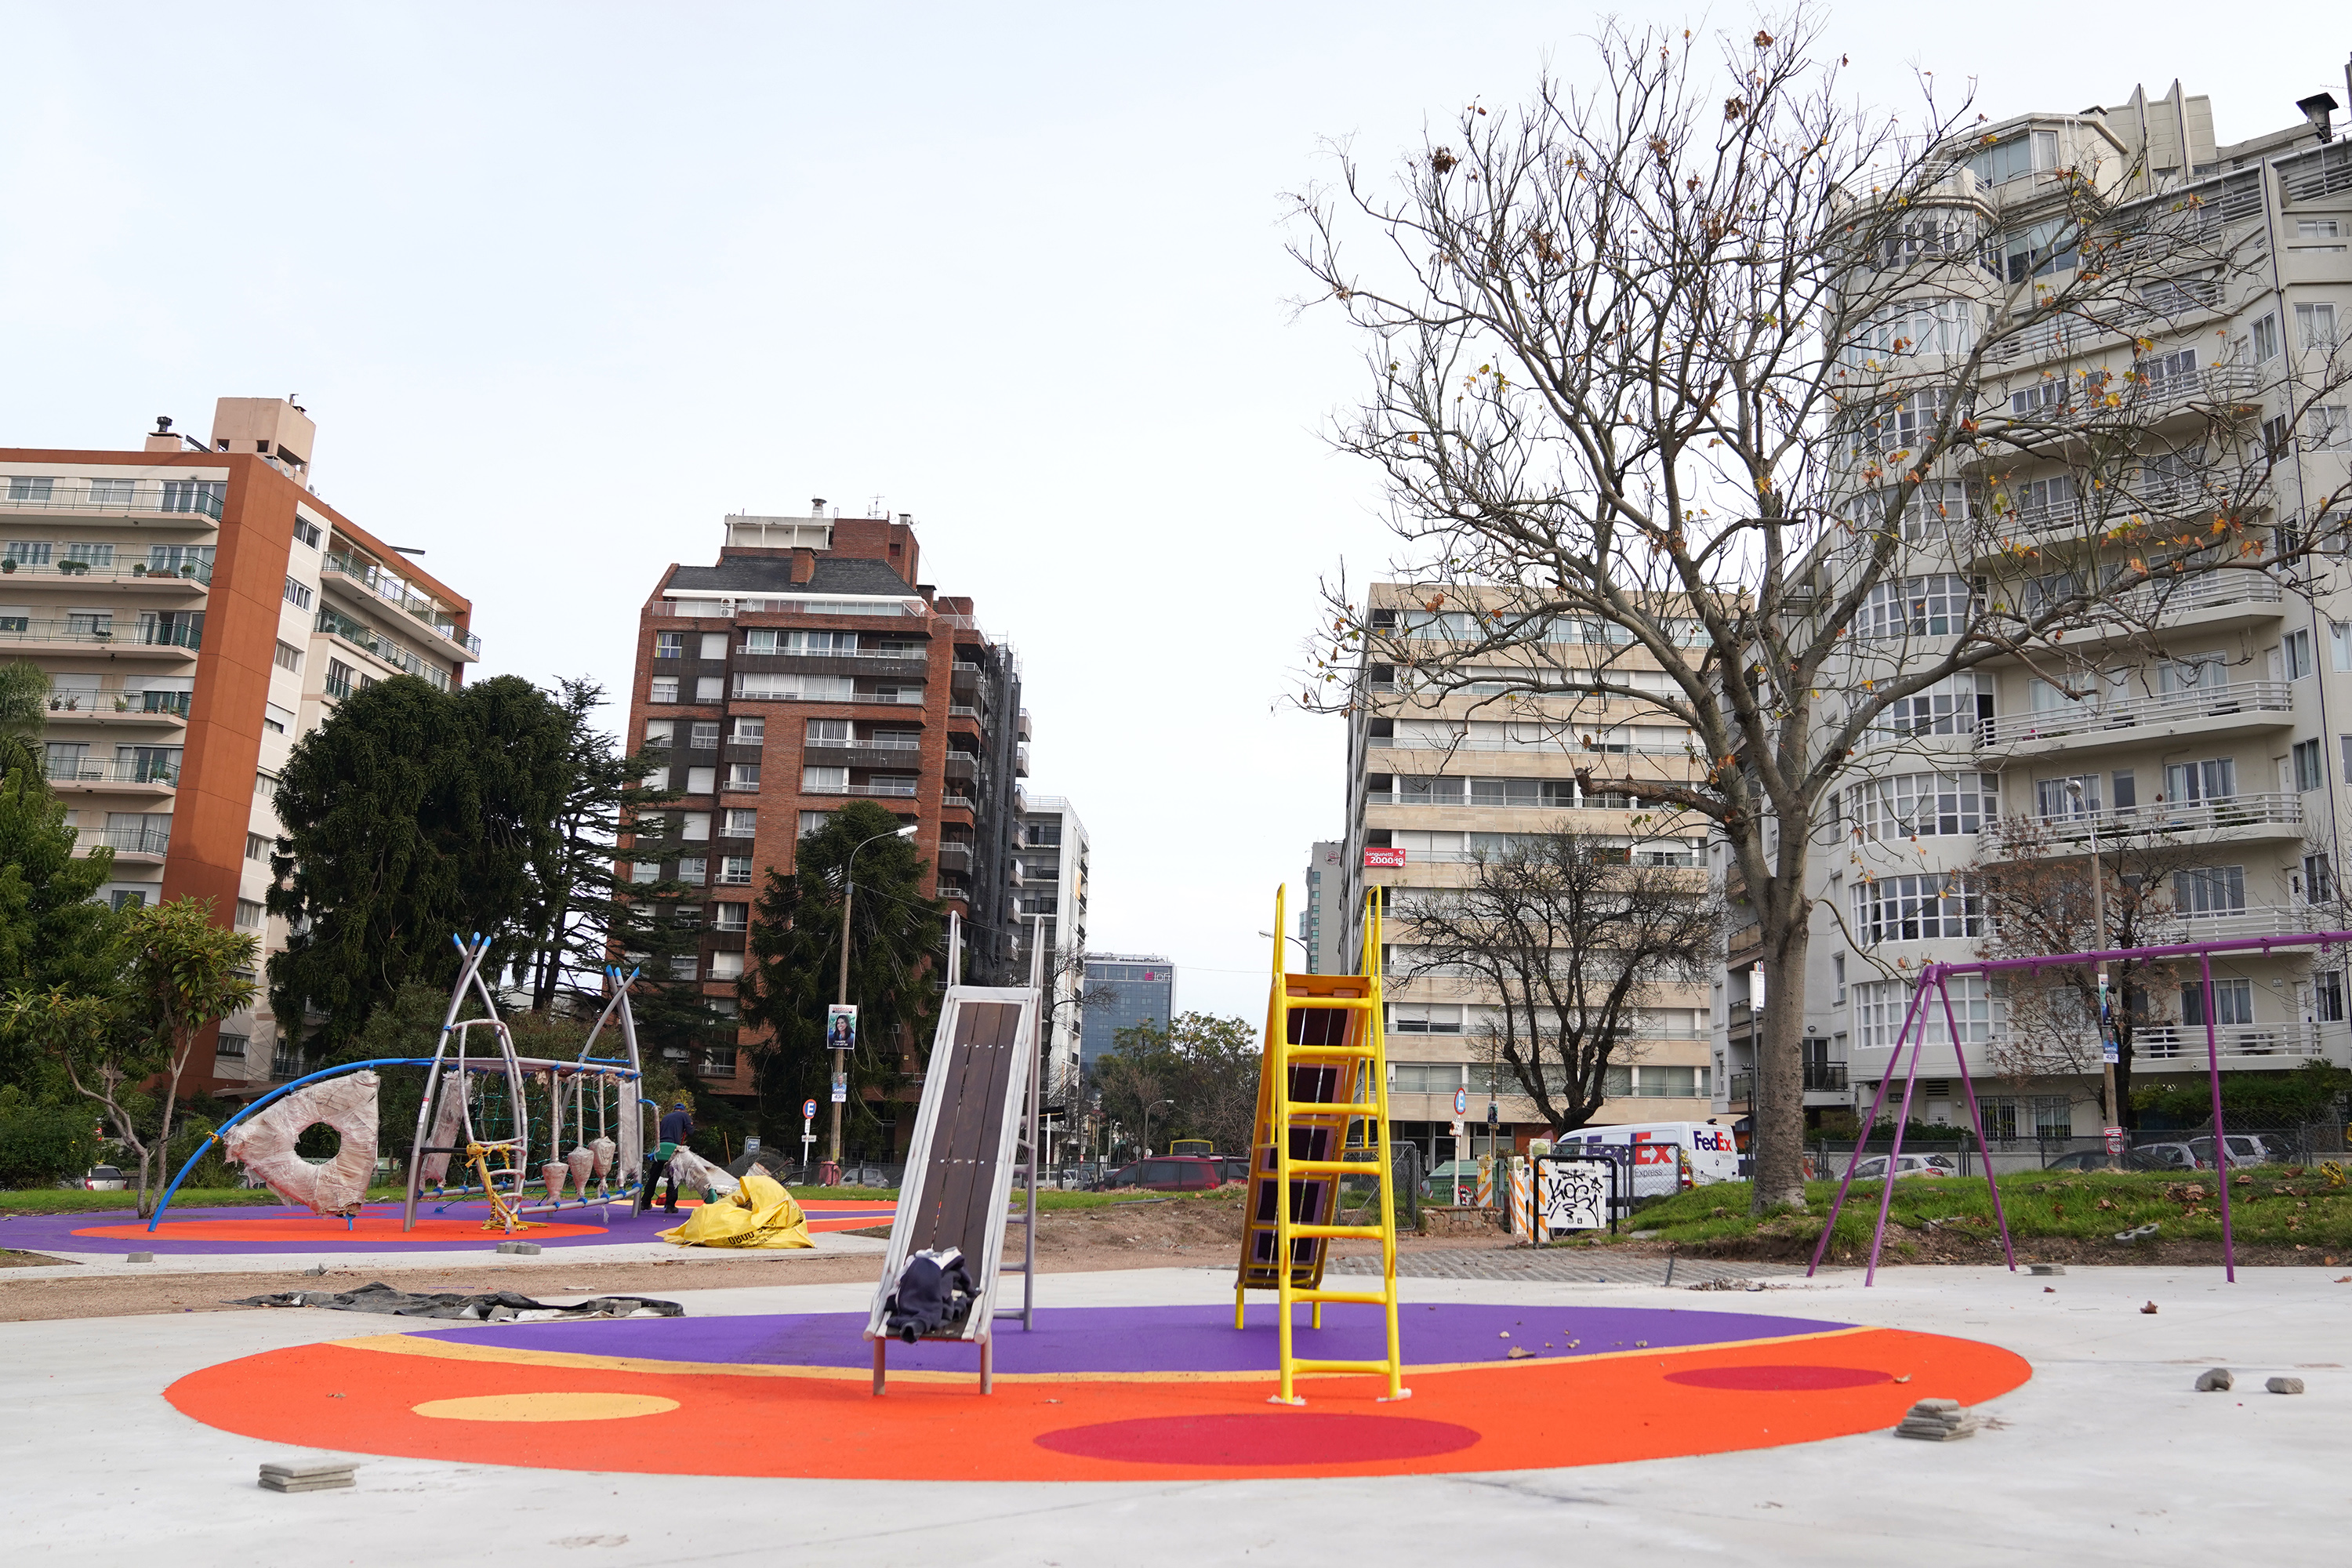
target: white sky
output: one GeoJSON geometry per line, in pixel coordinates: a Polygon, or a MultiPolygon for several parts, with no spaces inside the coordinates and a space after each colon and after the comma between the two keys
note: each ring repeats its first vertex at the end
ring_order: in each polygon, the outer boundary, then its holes
{"type": "MultiPolygon", "coordinates": [[[[0,120],[0,446],[131,447],[161,413],[202,437],[216,396],[297,395],[321,426],[314,470],[322,496],[475,600],[487,673],[590,674],[625,693],[638,608],[668,563],[714,560],[724,512],[802,513],[810,497],[915,513],[929,582],[976,598],[984,623],[1021,647],[1036,734],[1030,787],[1069,796],[1094,836],[1090,946],[1173,955],[1182,1006],[1259,1014],[1274,887],[1287,879],[1295,914],[1308,843],[1339,831],[1345,753],[1339,722],[1286,710],[1322,574],[1346,558],[1359,581],[1386,559],[1370,474],[1328,453],[1317,432],[1359,384],[1353,348],[1328,313],[1293,319],[1302,278],[1282,254],[1281,194],[1320,175],[1319,139],[1340,135],[1383,165],[1466,102],[1520,100],[1546,59],[1580,79],[1592,12],[1553,5],[807,7],[760,5],[96,5],[0,4],[11,63],[0,120]]],[[[1949,13],[1848,5],[1831,23],[1857,92],[1905,106],[1914,63],[1951,89],[1976,75],[1990,116],[2120,100],[2136,82],[2210,95],[2223,142],[2292,122],[2294,99],[2325,87],[2345,102],[2343,13],[2314,4],[2268,4],[2223,26],[2211,5],[2114,8],[1994,3],[1949,13]]],[[[1624,14],[1685,20],[1699,9],[1641,3],[1624,14]]],[[[1752,31],[1750,12],[1717,6],[1722,25],[1752,31]]]]}

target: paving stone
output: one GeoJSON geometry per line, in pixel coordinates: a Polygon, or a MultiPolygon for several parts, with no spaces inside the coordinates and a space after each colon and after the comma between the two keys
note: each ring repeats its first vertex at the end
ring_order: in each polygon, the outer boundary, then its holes
{"type": "MultiPolygon", "coordinates": [[[[1398,1258],[1398,1275],[1404,1278],[1663,1285],[1672,1262],[1675,1285],[1713,1284],[1802,1274],[1800,1266],[1755,1262],[1727,1262],[1658,1258],[1596,1258],[1588,1254],[1544,1249],[1518,1249],[1506,1252],[1465,1249],[1405,1253],[1398,1258]]],[[[1329,1272],[1352,1276],[1377,1275],[1380,1262],[1376,1256],[1334,1259],[1329,1272]]]]}
{"type": "Polygon", "coordinates": [[[499,1243],[495,1251],[501,1255],[517,1256],[539,1256],[542,1250],[541,1245],[535,1242],[509,1240],[499,1243]]]}

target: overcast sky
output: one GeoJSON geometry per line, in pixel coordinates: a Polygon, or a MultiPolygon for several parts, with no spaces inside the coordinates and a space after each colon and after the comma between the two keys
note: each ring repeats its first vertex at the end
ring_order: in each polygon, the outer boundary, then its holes
{"type": "MultiPolygon", "coordinates": [[[[161,413],[202,436],[215,396],[297,395],[320,426],[313,473],[324,498],[474,599],[486,673],[590,674],[625,693],[638,608],[668,563],[715,559],[725,512],[804,513],[810,497],[915,514],[928,581],[976,599],[984,624],[1020,647],[1035,728],[1031,790],[1068,795],[1094,836],[1091,946],[1173,956],[1182,1006],[1259,1013],[1273,891],[1287,879],[1296,910],[1308,844],[1340,828],[1344,750],[1339,722],[1286,710],[1322,573],[1374,571],[1387,556],[1370,475],[1328,451],[1318,432],[1358,384],[1356,352],[1328,314],[1294,314],[1303,279],[1283,254],[1282,194],[1318,176],[1327,137],[1387,164],[1475,98],[1495,106],[1524,98],[1544,63],[1582,79],[1593,11],[1561,5],[807,6],[724,5],[131,5],[0,4],[11,63],[0,118],[0,446],[131,447],[161,413]]],[[[1962,9],[1847,5],[1829,24],[1860,94],[1905,106],[1915,64],[1953,89],[1975,76],[1989,115],[2120,101],[2136,82],[2210,95],[2223,142],[2292,122],[2294,99],[2343,82],[2352,28],[2336,5],[2266,4],[2226,27],[2214,7],[1978,4],[1962,9]]],[[[1698,8],[1641,4],[1622,14],[1706,25],[1698,8]]],[[[1751,12],[1717,6],[1719,25],[1752,31],[1751,12]]]]}

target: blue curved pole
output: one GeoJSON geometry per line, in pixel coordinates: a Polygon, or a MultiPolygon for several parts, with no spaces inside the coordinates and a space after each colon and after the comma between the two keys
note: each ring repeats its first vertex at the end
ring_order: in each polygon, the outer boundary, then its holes
{"type": "Polygon", "coordinates": [[[430,1066],[433,1058],[374,1058],[363,1061],[340,1064],[281,1085],[251,1102],[214,1131],[185,1163],[166,1191],[148,1227],[151,1234],[155,1231],[173,1194],[208,1149],[210,1144],[244,1119],[296,1089],[321,1079],[365,1068],[382,1066],[430,1066]]]}

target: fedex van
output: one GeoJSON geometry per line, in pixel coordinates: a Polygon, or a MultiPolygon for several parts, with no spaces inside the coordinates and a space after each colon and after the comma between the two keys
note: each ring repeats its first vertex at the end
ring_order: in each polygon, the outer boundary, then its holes
{"type": "Polygon", "coordinates": [[[1646,1197],[1738,1178],[1738,1157],[1732,1129],[1717,1123],[1682,1121],[1587,1127],[1559,1138],[1555,1148],[1562,1153],[1600,1146],[1631,1147],[1634,1197],[1646,1197]]]}

